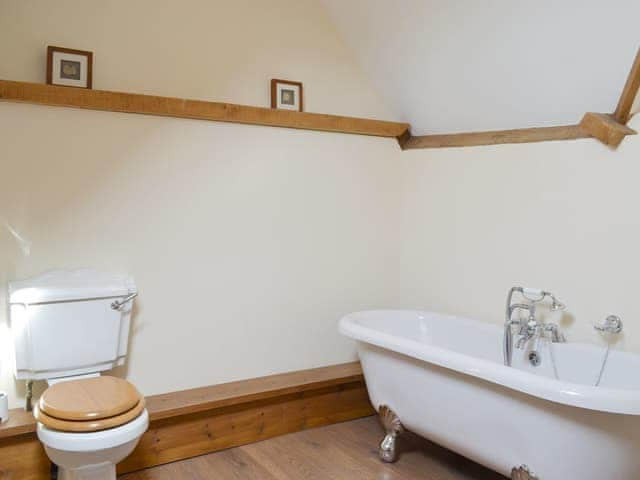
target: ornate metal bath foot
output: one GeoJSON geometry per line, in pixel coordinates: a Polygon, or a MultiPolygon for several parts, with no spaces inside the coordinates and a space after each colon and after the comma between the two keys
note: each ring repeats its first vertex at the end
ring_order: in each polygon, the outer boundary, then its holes
{"type": "Polygon", "coordinates": [[[522,465],[518,468],[514,467],[512,470],[511,475],[511,480],[540,480],[532,473],[527,465],[522,465]]]}
{"type": "Polygon", "coordinates": [[[396,442],[397,436],[403,432],[404,428],[398,416],[386,405],[382,405],[379,409],[379,417],[383,427],[386,431],[386,435],[380,444],[379,451],[379,456],[383,462],[391,463],[397,460],[396,442]]]}

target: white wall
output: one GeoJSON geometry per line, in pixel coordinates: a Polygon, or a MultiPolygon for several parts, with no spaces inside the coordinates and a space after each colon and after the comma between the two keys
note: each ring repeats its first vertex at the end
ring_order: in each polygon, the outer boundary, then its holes
{"type": "MultiPolygon", "coordinates": [[[[539,286],[556,292],[569,306],[564,326],[571,340],[598,341],[589,324],[612,312],[624,316],[627,334],[621,347],[640,351],[639,307],[635,299],[640,223],[637,215],[640,137],[628,137],[616,153],[594,140],[400,152],[393,140],[365,137],[2,103],[0,109],[0,289],[5,290],[7,280],[29,276],[53,268],[91,267],[133,274],[139,285],[127,376],[146,394],[347,361],[354,358],[354,346],[336,333],[336,321],[343,313],[365,308],[404,307],[446,311],[501,323],[506,289],[515,284],[539,286]],[[32,245],[29,252],[3,226],[4,220],[32,245]]],[[[0,0],[0,78],[44,81],[44,49],[48,43],[96,51],[95,87],[268,105],[268,80],[272,75],[304,81],[308,110],[393,119],[344,49],[323,11],[310,1],[293,0],[213,2],[36,1],[0,0]]],[[[6,318],[0,316],[1,388],[9,391],[14,406],[21,404],[23,391],[12,380],[6,318]]],[[[640,116],[630,124],[640,130],[640,116]]]]}
{"type": "Polygon", "coordinates": [[[586,111],[613,111],[638,48],[638,20],[640,16],[640,3],[636,0],[483,0],[320,0],[329,10],[341,33],[376,86],[398,116],[411,123],[414,134],[462,132],[578,123],[586,111]]]}
{"type": "MultiPolygon", "coordinates": [[[[339,316],[357,309],[392,306],[389,279],[395,277],[396,215],[398,210],[400,173],[392,157],[399,147],[388,139],[2,103],[0,109],[0,289],[5,290],[7,279],[27,277],[52,268],[90,267],[133,274],[140,289],[133,329],[127,377],[148,394],[354,360],[353,346],[336,333],[339,316]],[[4,226],[5,221],[32,245],[28,254],[4,226]]],[[[44,81],[44,51],[47,44],[95,50],[95,88],[131,91],[269,105],[269,77],[283,77],[304,81],[307,110],[389,118],[386,110],[340,43],[323,11],[310,1],[289,0],[259,1],[105,2],[0,0],[0,78],[44,81]]],[[[23,387],[13,381],[4,305],[0,308],[0,347],[3,359],[0,389],[8,390],[13,407],[22,404],[23,387]]]]}
{"type": "MultiPolygon", "coordinates": [[[[640,217],[638,213],[640,202],[640,136],[628,137],[615,153],[593,139],[532,144],[408,151],[402,153],[403,186],[401,242],[401,279],[398,299],[403,307],[449,312],[498,323],[504,322],[504,303],[508,289],[515,284],[543,288],[555,293],[569,306],[562,324],[570,340],[592,342],[603,340],[592,330],[592,323],[601,321],[609,314],[619,314],[624,318],[626,334],[618,347],[640,352],[640,305],[637,292],[640,267],[640,217]]],[[[640,129],[640,115],[630,121],[631,128],[640,129]]]]}
{"type": "MultiPolygon", "coordinates": [[[[626,319],[626,336],[617,347],[640,351],[640,307],[636,295],[640,232],[638,180],[640,176],[640,136],[628,137],[615,153],[593,140],[534,144],[407,151],[398,156],[403,180],[399,254],[401,265],[397,294],[398,306],[456,313],[502,323],[506,291],[516,283],[553,290],[570,306],[562,322],[571,340],[601,342],[590,326],[612,312],[626,319]]],[[[574,0],[558,1],[496,0],[481,2],[473,0],[349,0],[322,0],[355,56],[398,117],[411,123],[413,134],[484,130],[577,123],[585,111],[613,111],[638,48],[638,20],[640,4],[637,0],[574,0]]],[[[630,124],[640,131],[640,117],[630,124]]],[[[632,111],[640,111],[640,95],[632,111]]]]}
{"type": "Polygon", "coordinates": [[[313,0],[135,0],[107,0],[96,2],[77,0],[0,0],[0,77],[5,79],[44,82],[47,44],[94,51],[94,88],[265,106],[270,106],[269,91],[271,77],[303,81],[305,89],[305,111],[389,118],[388,111],[352,59],[350,51],[344,47],[324,10],[313,0]]]}

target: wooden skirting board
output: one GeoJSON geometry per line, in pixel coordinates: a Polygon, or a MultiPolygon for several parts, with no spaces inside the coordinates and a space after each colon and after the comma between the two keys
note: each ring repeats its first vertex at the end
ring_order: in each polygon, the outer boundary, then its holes
{"type": "MultiPolygon", "coordinates": [[[[147,397],[147,407],[150,417],[150,426],[133,453],[117,467],[120,474],[253,442],[292,432],[367,416],[375,413],[369,401],[359,362],[294,372],[147,397]]],[[[0,426],[0,480],[50,480],[50,463],[35,433],[35,421],[30,413],[17,409],[11,411],[10,422],[0,426]]]]}
{"type": "Polygon", "coordinates": [[[34,83],[0,80],[0,100],[51,106],[57,106],[97,110],[227,122],[343,133],[397,138],[408,130],[409,125],[404,123],[313,113],[281,110],[233,104],[148,95],[48,85],[34,83]]]}

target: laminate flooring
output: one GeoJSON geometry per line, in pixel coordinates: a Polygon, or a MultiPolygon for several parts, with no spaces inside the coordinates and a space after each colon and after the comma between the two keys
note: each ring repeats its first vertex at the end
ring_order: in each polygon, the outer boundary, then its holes
{"type": "Polygon", "coordinates": [[[394,464],[383,464],[378,457],[377,450],[379,442],[383,436],[383,431],[375,416],[294,433],[222,451],[123,475],[119,480],[289,480],[362,479],[395,480],[423,479],[428,480],[506,480],[504,477],[413,434],[405,433],[399,439],[400,459],[394,464]]]}

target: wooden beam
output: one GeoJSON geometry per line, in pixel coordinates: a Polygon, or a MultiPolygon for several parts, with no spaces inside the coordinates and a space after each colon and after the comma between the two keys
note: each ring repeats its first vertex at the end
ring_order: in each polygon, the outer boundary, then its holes
{"type": "Polygon", "coordinates": [[[591,135],[599,140],[603,143],[614,148],[619,145],[626,135],[636,135],[637,132],[623,124],[617,122],[612,115],[600,113],[589,112],[584,115],[580,125],[583,129],[591,135]]]}
{"type": "MultiPolygon", "coordinates": [[[[118,472],[123,473],[162,464],[309,428],[367,416],[375,413],[369,401],[360,365],[358,362],[294,372],[147,397],[147,406],[151,421],[150,426],[131,456],[118,466],[118,472]]],[[[2,425],[3,436],[0,440],[0,479],[49,480],[49,461],[35,433],[35,421],[30,413],[20,414],[20,410],[12,410],[13,426],[2,425]]]]}
{"type": "Polygon", "coordinates": [[[147,95],[56,86],[4,80],[0,80],[0,100],[55,106],[183,118],[289,128],[396,138],[408,130],[409,124],[324,114],[291,111],[232,104],[147,95]]]}
{"type": "Polygon", "coordinates": [[[617,107],[613,116],[616,121],[621,124],[626,124],[630,119],[631,109],[640,89],[640,48],[639,48],[619,101],[617,107]]]}
{"type": "Polygon", "coordinates": [[[407,129],[403,134],[397,137],[397,140],[399,145],[402,150],[406,150],[405,149],[407,143],[412,137],[409,129],[407,129]]]}
{"type": "Polygon", "coordinates": [[[403,149],[419,149],[453,147],[462,147],[501,144],[524,143],[587,138],[591,136],[578,125],[570,125],[571,126],[547,127],[531,128],[507,130],[450,134],[442,134],[411,137],[405,141],[403,149]]]}

